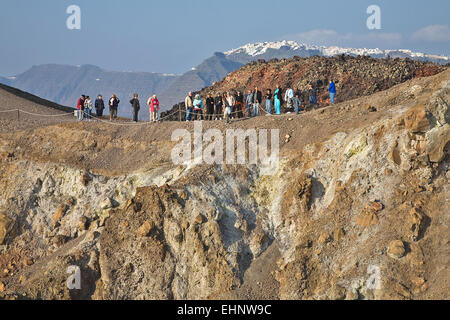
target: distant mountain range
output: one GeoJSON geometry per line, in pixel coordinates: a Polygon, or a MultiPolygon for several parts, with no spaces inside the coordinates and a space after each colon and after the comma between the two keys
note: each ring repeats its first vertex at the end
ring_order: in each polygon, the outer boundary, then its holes
{"type": "Polygon", "coordinates": [[[215,82],[219,81],[231,72],[236,70],[245,64],[237,62],[227,58],[225,54],[217,52],[211,57],[202,62],[201,64],[177,78],[160,96],[165,105],[171,106],[183,100],[186,95],[189,91],[196,91],[208,86],[215,82]]]}
{"type": "Polygon", "coordinates": [[[0,75],[0,83],[7,85],[10,83],[10,80],[4,77],[1,77],[0,75]]]}
{"type": "MultiPolygon", "coordinates": [[[[158,94],[163,110],[170,109],[172,105],[182,101],[188,91],[197,91],[214,83],[221,80],[231,72],[250,62],[262,59],[266,60],[298,57],[346,55],[356,56],[360,55],[378,58],[408,58],[445,64],[450,63],[450,57],[413,52],[409,50],[387,50],[360,48],[351,48],[312,46],[291,41],[279,41],[248,44],[224,53],[216,53],[196,67],[181,75],[138,72],[119,72],[107,71],[92,65],[75,66],[55,65],[55,64],[35,66],[22,74],[8,78],[0,77],[0,82],[20,89],[67,106],[74,106],[80,94],[86,94],[94,96],[100,93],[107,97],[114,93],[122,99],[122,107],[118,109],[121,116],[130,116],[128,100],[134,92],[139,93],[142,100],[146,100],[151,94],[158,94]]],[[[148,111],[144,107],[144,117],[148,111]]]]}
{"type": "Polygon", "coordinates": [[[326,47],[312,46],[298,43],[294,41],[280,41],[278,42],[268,42],[248,44],[236,49],[231,50],[224,53],[216,53],[196,67],[176,79],[167,90],[160,94],[161,101],[163,101],[165,106],[175,104],[183,100],[188,91],[198,91],[213,84],[215,82],[222,80],[225,76],[246,64],[261,59],[266,60],[298,57],[323,56],[327,57],[344,54],[354,56],[370,56],[374,58],[410,58],[416,60],[446,64],[450,62],[450,57],[413,52],[409,50],[379,50],[381,49],[326,47]]]}
{"type": "Polygon", "coordinates": [[[174,75],[139,72],[119,72],[107,71],[93,65],[73,66],[50,64],[46,65],[35,66],[23,73],[5,80],[0,79],[3,83],[66,106],[74,107],[80,95],[85,94],[95,98],[98,94],[102,94],[106,100],[114,93],[121,99],[121,115],[127,115],[130,113],[128,101],[135,92],[139,94],[142,99],[146,101],[148,97],[155,93],[161,92],[172,84],[172,83],[178,76],[174,75]]]}
{"type": "Polygon", "coordinates": [[[260,59],[269,60],[275,58],[291,58],[296,56],[303,57],[308,57],[316,55],[326,57],[344,54],[354,56],[370,56],[374,58],[387,58],[388,56],[392,58],[410,58],[416,60],[446,64],[450,62],[450,57],[415,52],[406,49],[396,50],[388,50],[361,48],[345,48],[333,46],[331,47],[319,46],[315,46],[284,40],[286,41],[253,43],[225,52],[226,57],[231,60],[245,64],[256,59],[260,59]]]}

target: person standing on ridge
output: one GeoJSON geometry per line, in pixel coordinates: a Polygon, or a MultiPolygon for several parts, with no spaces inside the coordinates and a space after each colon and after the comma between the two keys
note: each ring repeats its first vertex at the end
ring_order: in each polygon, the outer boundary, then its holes
{"type": "Polygon", "coordinates": [[[309,102],[310,108],[311,110],[311,107],[317,108],[317,89],[310,84],[309,87],[308,92],[309,98],[309,102]]]}
{"type": "Polygon", "coordinates": [[[266,113],[270,115],[272,114],[272,93],[271,89],[267,89],[265,97],[266,105],[266,113]]]}
{"type": "Polygon", "coordinates": [[[84,103],[86,98],[85,95],[82,95],[78,100],[77,105],[77,109],[78,111],[77,116],[78,114],[78,119],[79,121],[83,121],[84,117],[84,103]]]}
{"type": "Polygon", "coordinates": [[[236,102],[236,108],[235,112],[237,113],[238,118],[242,118],[243,116],[243,111],[244,107],[243,106],[244,98],[241,92],[239,91],[238,90],[236,97],[235,96],[236,102]]]}
{"type": "Polygon", "coordinates": [[[186,118],[186,121],[191,121],[193,114],[194,109],[193,108],[193,101],[192,92],[189,92],[187,97],[185,99],[186,118]]]}
{"type": "Polygon", "coordinates": [[[112,96],[110,100],[109,99],[110,117],[110,121],[111,121],[118,118],[118,108],[120,101],[116,96],[115,94],[112,94],[112,96]]]}
{"type": "Polygon", "coordinates": [[[301,102],[298,91],[295,95],[295,96],[293,100],[295,112],[298,115],[299,114],[301,102]]]}
{"type": "Polygon", "coordinates": [[[84,111],[86,116],[86,120],[87,118],[89,122],[90,121],[92,117],[92,102],[89,96],[87,96],[84,102],[84,111]]]}
{"type": "Polygon", "coordinates": [[[206,104],[206,120],[210,121],[213,120],[214,120],[214,106],[215,102],[213,97],[209,94],[207,95],[206,104]]]}
{"type": "Polygon", "coordinates": [[[140,109],[140,103],[138,99],[138,95],[136,92],[133,96],[133,99],[130,100],[130,103],[132,107],[132,111],[133,119],[134,122],[138,122],[138,113],[140,109]]]}
{"type": "Polygon", "coordinates": [[[288,84],[288,88],[285,93],[284,100],[285,101],[287,105],[286,107],[288,111],[292,111],[293,107],[294,92],[292,88],[288,84]]]}
{"type": "Polygon", "coordinates": [[[215,120],[222,120],[223,112],[223,102],[222,95],[219,93],[218,92],[214,100],[215,110],[214,109],[215,116],[215,120]]]}
{"type": "Polygon", "coordinates": [[[199,93],[195,97],[193,104],[194,110],[194,115],[195,119],[193,120],[203,120],[203,113],[204,105],[199,93]]]}
{"type": "Polygon", "coordinates": [[[246,97],[246,104],[247,114],[250,119],[252,117],[252,113],[253,97],[253,92],[250,90],[248,90],[248,93],[246,97]]]}
{"type": "Polygon", "coordinates": [[[332,105],[336,104],[335,103],[336,90],[336,86],[333,80],[330,80],[330,82],[328,90],[330,94],[330,100],[332,105]]]}
{"type": "Polygon", "coordinates": [[[281,90],[279,85],[278,84],[274,93],[274,99],[275,113],[278,115],[282,114],[281,113],[281,90]]]}
{"type": "Polygon", "coordinates": [[[148,103],[150,114],[150,122],[157,122],[158,120],[159,101],[156,95],[152,95],[152,97],[150,97],[148,103]]]}
{"type": "Polygon", "coordinates": [[[259,109],[260,105],[262,102],[262,95],[261,91],[258,90],[258,87],[255,87],[255,90],[253,94],[253,100],[254,102],[253,107],[253,111],[254,117],[258,116],[259,114],[259,109]]]}
{"type": "Polygon", "coordinates": [[[104,101],[102,97],[102,95],[98,95],[98,97],[95,102],[96,116],[98,117],[102,117],[103,115],[103,111],[105,108],[104,101]]]}
{"type": "Polygon", "coordinates": [[[224,114],[224,121],[225,119],[227,124],[230,123],[230,118],[232,111],[232,109],[235,104],[235,100],[234,95],[233,95],[228,92],[226,92],[223,97],[223,102],[225,107],[224,114]]]}

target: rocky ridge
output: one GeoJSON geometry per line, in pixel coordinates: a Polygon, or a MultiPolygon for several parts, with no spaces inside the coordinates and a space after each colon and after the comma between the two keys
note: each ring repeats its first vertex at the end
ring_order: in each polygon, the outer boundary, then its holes
{"type": "MultiPolygon", "coordinates": [[[[315,56],[304,58],[297,57],[289,59],[273,59],[267,62],[263,60],[251,62],[226,76],[225,78],[211,86],[203,89],[199,92],[204,99],[209,93],[214,96],[218,93],[240,91],[244,93],[257,87],[265,93],[266,88],[272,89],[272,94],[278,84],[285,89],[288,85],[298,88],[302,94],[300,98],[303,104],[308,104],[307,90],[310,84],[317,88],[317,97],[319,108],[330,104],[328,89],[329,80],[333,79],[336,83],[337,89],[337,101],[342,102],[369,95],[389,88],[414,78],[434,75],[447,69],[437,64],[429,63],[407,59],[377,59],[366,56],[354,57],[343,55],[328,58],[315,56]]],[[[180,108],[184,111],[184,102],[181,102],[162,115],[174,114],[171,119],[177,120],[179,116],[176,112],[180,108]]]]}

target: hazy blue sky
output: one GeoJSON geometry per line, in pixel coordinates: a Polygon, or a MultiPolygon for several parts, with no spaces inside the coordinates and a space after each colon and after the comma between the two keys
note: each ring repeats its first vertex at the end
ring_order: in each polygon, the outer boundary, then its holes
{"type": "Polygon", "coordinates": [[[405,48],[432,53],[450,55],[450,0],[407,1],[403,0],[324,0],[312,1],[288,0],[126,0],[0,0],[0,75],[13,75],[24,71],[33,65],[48,63],[73,64],[94,64],[109,70],[145,71],[171,73],[182,73],[199,63],[216,51],[225,51],[250,42],[290,39],[329,45],[339,45],[356,47],[405,48]],[[381,6],[382,30],[371,31],[366,28],[367,7],[373,4],[381,6]],[[73,4],[81,7],[81,30],[70,30],[66,29],[67,7],[73,4]]]}

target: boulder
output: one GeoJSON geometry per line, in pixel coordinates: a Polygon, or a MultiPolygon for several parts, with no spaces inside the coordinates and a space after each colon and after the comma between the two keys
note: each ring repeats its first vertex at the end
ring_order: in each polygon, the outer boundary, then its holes
{"type": "Polygon", "coordinates": [[[146,237],[150,235],[150,231],[151,232],[155,225],[154,225],[153,221],[149,220],[145,221],[138,230],[138,234],[143,237],[146,237]]]}
{"type": "Polygon", "coordinates": [[[415,133],[424,132],[428,131],[430,127],[430,124],[425,107],[426,106],[420,105],[416,105],[407,111],[404,118],[405,128],[411,132],[415,133]]]}
{"type": "Polygon", "coordinates": [[[366,209],[357,217],[356,222],[360,227],[365,228],[375,225],[378,223],[378,217],[376,213],[372,210],[368,210],[366,209]]]}
{"type": "Polygon", "coordinates": [[[349,143],[344,152],[345,157],[348,159],[362,152],[366,148],[368,144],[366,136],[360,136],[349,143]]]}
{"type": "Polygon", "coordinates": [[[398,259],[402,258],[405,254],[406,250],[403,241],[399,240],[395,240],[390,242],[387,249],[387,253],[391,258],[398,259]]]}
{"type": "Polygon", "coordinates": [[[53,221],[56,225],[59,222],[67,211],[68,210],[68,206],[65,204],[60,204],[57,209],[53,215],[53,221]]]}
{"type": "Polygon", "coordinates": [[[428,132],[427,131],[426,138],[427,143],[426,146],[426,153],[428,154],[430,161],[436,163],[440,162],[444,159],[445,155],[445,148],[450,140],[450,124],[446,124],[443,126],[434,128],[428,132]]]}

